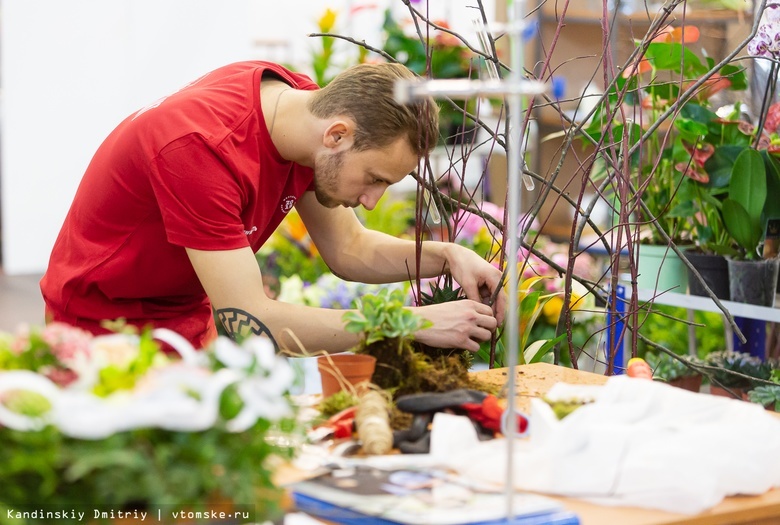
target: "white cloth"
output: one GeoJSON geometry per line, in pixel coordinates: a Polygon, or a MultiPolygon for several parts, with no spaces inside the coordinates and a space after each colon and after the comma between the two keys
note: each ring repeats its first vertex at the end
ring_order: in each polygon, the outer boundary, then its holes
{"type": "MultiPolygon", "coordinates": [[[[644,507],[689,514],[701,512],[719,503],[725,496],[739,494],[758,495],[780,484],[780,419],[756,404],[690,392],[653,381],[618,376],[610,378],[604,386],[595,388],[558,384],[547,395],[568,397],[580,395],[595,400],[559,421],[545,401],[532,399],[530,438],[515,441],[513,478],[516,488],[585,499],[601,504],[644,507]]],[[[439,430],[434,423],[431,455],[447,459],[447,465],[475,482],[496,483],[506,478],[507,445],[504,440],[482,442],[465,449],[447,450],[447,441],[436,435],[439,430]]]]}

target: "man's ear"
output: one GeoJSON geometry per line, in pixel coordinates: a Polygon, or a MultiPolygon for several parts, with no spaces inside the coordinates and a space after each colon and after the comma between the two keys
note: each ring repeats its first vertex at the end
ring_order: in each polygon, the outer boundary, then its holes
{"type": "Polygon", "coordinates": [[[331,122],[324,132],[323,143],[325,147],[344,151],[351,148],[354,138],[354,123],[349,119],[338,119],[331,122]]]}

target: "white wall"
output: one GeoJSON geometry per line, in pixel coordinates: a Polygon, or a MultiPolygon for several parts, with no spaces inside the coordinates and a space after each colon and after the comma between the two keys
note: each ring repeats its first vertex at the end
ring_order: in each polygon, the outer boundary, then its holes
{"type": "MultiPolygon", "coordinates": [[[[0,210],[2,214],[2,263],[5,274],[42,273],[46,268],[48,257],[84,169],[101,141],[125,116],[216,67],[235,60],[264,59],[285,61],[307,73],[312,48],[319,43],[306,35],[317,30],[316,22],[328,5],[338,11],[336,31],[381,47],[381,25],[384,7],[391,4],[400,20],[406,15],[401,0],[362,2],[346,0],[299,0],[283,2],[264,0],[0,0],[0,210]]],[[[449,19],[455,29],[468,32],[473,11],[468,0],[436,0],[431,3],[431,17],[449,19]]],[[[341,44],[347,56],[355,51],[350,43],[341,44]]],[[[426,10],[424,0],[416,8],[426,10]]]]}

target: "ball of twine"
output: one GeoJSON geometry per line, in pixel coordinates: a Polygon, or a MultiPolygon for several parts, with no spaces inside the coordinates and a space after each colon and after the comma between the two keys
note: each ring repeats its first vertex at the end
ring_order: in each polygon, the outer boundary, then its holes
{"type": "Polygon", "coordinates": [[[367,454],[372,455],[388,454],[392,449],[393,437],[389,422],[388,400],[380,391],[370,390],[361,395],[355,418],[358,437],[361,442],[363,451],[367,454]]]}

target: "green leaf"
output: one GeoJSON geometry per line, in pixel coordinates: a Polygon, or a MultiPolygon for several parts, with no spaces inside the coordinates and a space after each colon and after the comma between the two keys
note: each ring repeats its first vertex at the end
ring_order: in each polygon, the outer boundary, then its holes
{"type": "Polygon", "coordinates": [[[748,82],[744,67],[729,64],[720,69],[720,75],[728,78],[731,82],[729,90],[736,91],[746,90],[748,87],[748,82]]]}
{"type": "Polygon", "coordinates": [[[729,198],[734,200],[742,206],[747,213],[751,226],[760,228],[761,216],[767,196],[766,181],[766,173],[763,159],[760,153],[749,147],[738,155],[733,167],[729,188],[729,198]]]}
{"type": "Polygon", "coordinates": [[[740,203],[732,199],[727,199],[723,202],[722,211],[725,225],[729,233],[734,239],[745,251],[748,258],[754,258],[756,249],[760,241],[761,233],[760,228],[752,224],[750,217],[745,209],[740,203]]]}
{"type": "Polygon", "coordinates": [[[551,351],[557,343],[565,339],[567,334],[563,333],[550,340],[539,340],[532,343],[524,350],[523,354],[526,364],[541,362],[548,356],[552,357],[551,351]]]}
{"type": "Polygon", "coordinates": [[[706,187],[713,188],[720,188],[727,187],[730,183],[732,171],[737,157],[746,148],[743,146],[725,145],[727,146],[718,147],[710,158],[705,162],[704,167],[707,172],[710,176],[710,180],[706,187]]]}
{"type": "MultiPolygon", "coordinates": [[[[775,196],[780,195],[780,161],[774,156],[765,153],[764,156],[767,175],[767,195],[771,195],[775,196]]],[[[766,200],[764,211],[766,217],[771,218],[780,217],[780,199],[775,198],[766,200]]]]}

